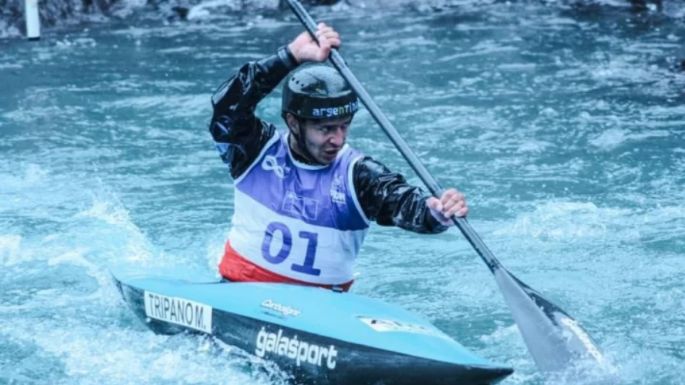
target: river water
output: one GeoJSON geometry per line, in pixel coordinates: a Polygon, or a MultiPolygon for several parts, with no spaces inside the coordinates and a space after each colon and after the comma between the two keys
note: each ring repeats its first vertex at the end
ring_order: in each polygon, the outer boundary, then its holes
{"type": "MultiPolygon", "coordinates": [[[[440,183],[466,192],[471,208],[469,220],[506,267],[580,321],[602,349],[623,384],[685,384],[680,372],[685,364],[685,75],[678,67],[685,56],[683,10],[632,12],[628,7],[609,4],[578,6],[548,2],[459,1],[443,8],[401,4],[383,8],[339,6],[316,8],[313,15],[334,25],[343,34],[343,57],[440,183]]],[[[204,337],[154,335],[119,300],[107,267],[125,262],[150,271],[175,267],[214,271],[228,230],[232,206],[232,184],[207,132],[211,92],[244,62],[267,56],[302,30],[288,11],[225,13],[214,1],[191,8],[190,21],[166,21],[148,16],[86,25],[66,25],[45,32],[42,41],[33,44],[16,38],[0,41],[0,384],[280,384],[284,376],[254,358],[204,337]]],[[[473,351],[517,370],[502,384],[544,384],[485,265],[456,230],[430,237],[374,225],[361,252],[353,292],[393,302],[424,316],[473,351]]],[[[418,179],[364,110],[352,125],[350,143],[418,183],[418,179]]],[[[257,113],[279,124],[279,90],[262,102],[257,113]]],[[[578,384],[579,377],[556,379],[555,383],[578,384]]]]}

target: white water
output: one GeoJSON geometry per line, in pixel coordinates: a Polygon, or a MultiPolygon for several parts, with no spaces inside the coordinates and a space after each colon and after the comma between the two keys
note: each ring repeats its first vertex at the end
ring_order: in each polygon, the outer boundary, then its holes
{"type": "MultiPolygon", "coordinates": [[[[548,3],[456,2],[438,12],[417,5],[380,10],[342,6],[318,9],[317,13],[340,29],[345,40],[343,54],[356,74],[443,185],[456,185],[469,196],[472,225],[509,269],[582,322],[626,384],[682,384],[684,335],[685,168],[683,74],[675,70],[685,31],[673,14],[633,14],[624,6],[575,7],[548,3]]],[[[232,209],[231,183],[206,130],[211,92],[244,61],[263,57],[301,29],[287,12],[257,17],[222,14],[223,8],[204,2],[191,22],[136,21],[47,31],[48,38],[31,46],[20,40],[1,40],[0,66],[0,246],[0,383],[111,384],[210,384],[280,384],[282,375],[258,360],[210,340],[189,336],[158,336],[147,330],[120,301],[106,269],[113,264],[132,263],[144,270],[175,267],[213,270],[221,253],[232,209]]],[[[362,251],[354,292],[397,303],[423,315],[480,356],[515,367],[516,372],[503,384],[543,384],[486,267],[456,232],[423,237],[395,229],[374,227],[362,251]]],[[[351,143],[420,183],[364,111],[354,119],[351,143]]],[[[548,381],[566,385],[599,378],[601,374],[586,370],[548,381]]],[[[279,101],[277,93],[259,106],[260,115],[277,122],[279,101]]]]}

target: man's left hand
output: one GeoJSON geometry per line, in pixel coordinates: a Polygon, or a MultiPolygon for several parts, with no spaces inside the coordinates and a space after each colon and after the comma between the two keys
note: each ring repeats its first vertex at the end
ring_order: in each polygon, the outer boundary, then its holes
{"type": "Polygon", "coordinates": [[[468,212],[468,206],[467,206],[464,194],[453,188],[451,188],[444,191],[439,199],[434,197],[431,197],[426,200],[426,204],[429,208],[434,218],[444,225],[448,226],[453,224],[451,218],[455,215],[459,217],[465,217],[468,212]]]}

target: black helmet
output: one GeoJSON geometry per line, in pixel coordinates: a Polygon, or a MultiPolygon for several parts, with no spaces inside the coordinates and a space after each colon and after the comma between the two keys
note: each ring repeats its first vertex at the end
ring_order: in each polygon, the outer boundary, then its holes
{"type": "Polygon", "coordinates": [[[284,118],[287,111],[298,117],[306,119],[330,119],[351,116],[358,110],[358,102],[356,94],[345,80],[334,68],[320,64],[301,67],[289,76],[283,89],[282,104],[282,111],[284,118]]]}

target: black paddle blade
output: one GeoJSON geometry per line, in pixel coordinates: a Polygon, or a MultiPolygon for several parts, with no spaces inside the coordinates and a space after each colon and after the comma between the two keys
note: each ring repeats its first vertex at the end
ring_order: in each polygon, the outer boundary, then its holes
{"type": "MultiPolygon", "coordinates": [[[[545,299],[538,293],[517,279],[503,267],[464,218],[454,218],[454,223],[492,272],[531,353],[538,367],[544,371],[559,371],[567,368],[580,361],[589,359],[603,365],[602,355],[588,335],[572,317],[545,299]]],[[[436,181],[407,144],[347,66],[342,57],[336,49],[332,49],[329,59],[354,90],[361,101],[367,108],[369,112],[435,197],[439,196],[442,190],[436,181]]],[[[298,0],[287,0],[290,7],[314,39],[316,39],[316,24],[298,0]]]]}
{"type": "Polygon", "coordinates": [[[581,362],[591,360],[602,366],[606,364],[601,352],[584,329],[567,313],[521,281],[503,267],[499,266],[493,270],[495,278],[512,313],[513,317],[538,368],[547,372],[553,372],[565,370],[581,362]]]}

